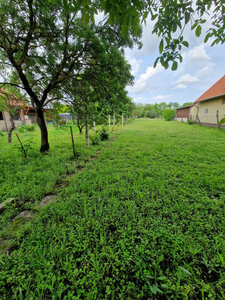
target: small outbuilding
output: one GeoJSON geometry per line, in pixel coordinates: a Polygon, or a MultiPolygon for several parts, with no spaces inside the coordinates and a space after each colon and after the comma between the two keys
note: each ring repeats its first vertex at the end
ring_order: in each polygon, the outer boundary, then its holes
{"type": "Polygon", "coordinates": [[[72,117],[73,116],[69,113],[62,113],[58,115],[64,120],[67,121],[71,121],[72,117]]]}
{"type": "Polygon", "coordinates": [[[176,110],[175,119],[177,121],[184,122],[188,122],[188,120],[190,117],[191,107],[194,105],[191,105],[187,106],[181,107],[176,110]]]}

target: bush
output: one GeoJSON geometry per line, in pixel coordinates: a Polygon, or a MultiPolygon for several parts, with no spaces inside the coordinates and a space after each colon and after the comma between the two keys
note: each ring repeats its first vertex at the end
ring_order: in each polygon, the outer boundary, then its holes
{"type": "Polygon", "coordinates": [[[35,129],[35,125],[26,125],[25,128],[26,131],[34,131],[35,129]]]}
{"type": "Polygon", "coordinates": [[[24,133],[26,131],[25,127],[27,126],[23,125],[18,125],[17,129],[19,133],[24,133]]]}
{"type": "Polygon", "coordinates": [[[92,145],[98,145],[100,141],[100,137],[98,133],[96,132],[90,135],[90,139],[92,143],[92,145]]]}
{"type": "Polygon", "coordinates": [[[19,133],[23,133],[27,131],[34,131],[35,129],[35,125],[19,125],[17,128],[19,133]]]}
{"type": "Polygon", "coordinates": [[[188,124],[191,125],[195,124],[195,122],[194,122],[189,119],[188,120],[188,124]]]}
{"type": "Polygon", "coordinates": [[[4,136],[4,135],[0,130],[0,136],[4,136]]]}
{"type": "Polygon", "coordinates": [[[174,109],[164,109],[163,114],[164,119],[167,121],[172,121],[174,119],[175,111],[174,109]]]}
{"type": "Polygon", "coordinates": [[[103,127],[100,133],[100,139],[101,141],[108,140],[109,140],[109,133],[106,127],[103,127]]]}

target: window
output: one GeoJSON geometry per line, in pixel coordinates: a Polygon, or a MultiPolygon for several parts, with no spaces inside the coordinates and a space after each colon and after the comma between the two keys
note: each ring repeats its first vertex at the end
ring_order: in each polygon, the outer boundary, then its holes
{"type": "Polygon", "coordinates": [[[3,115],[1,111],[0,112],[0,120],[3,120],[3,115]]]}
{"type": "Polygon", "coordinates": [[[208,114],[208,108],[205,109],[205,114],[208,114]]]}
{"type": "Polygon", "coordinates": [[[225,97],[223,98],[222,99],[222,104],[225,104],[225,97]]]}

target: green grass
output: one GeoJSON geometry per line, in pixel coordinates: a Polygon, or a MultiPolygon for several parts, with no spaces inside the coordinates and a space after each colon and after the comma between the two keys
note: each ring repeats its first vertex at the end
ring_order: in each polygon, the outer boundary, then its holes
{"type": "MultiPolygon", "coordinates": [[[[159,120],[137,120],[123,131],[118,131],[117,139],[108,143],[108,147],[102,150],[98,158],[86,165],[85,169],[72,177],[69,186],[62,189],[58,196],[58,202],[45,208],[16,235],[15,241],[8,255],[2,255],[0,262],[0,299],[161,299],[225,299],[225,160],[224,156],[225,132],[221,130],[159,120]]],[[[57,149],[57,144],[63,146],[67,141],[67,137],[56,141],[57,134],[52,130],[52,154],[42,156],[45,166],[49,160],[54,159],[59,165],[58,176],[64,175],[62,166],[71,163],[71,152],[57,149]]],[[[30,167],[34,167],[35,160],[30,160],[30,167]]],[[[96,151],[97,148],[91,147],[88,151],[96,151]]],[[[35,176],[35,168],[30,179],[35,176]]],[[[18,166],[24,162],[20,159],[18,166]]],[[[24,177],[23,168],[20,175],[24,177]]],[[[46,186],[49,179],[47,175],[46,186]]],[[[70,141],[68,136],[68,148],[70,141]]],[[[88,152],[84,155],[92,155],[88,152]]]]}
{"type": "MultiPolygon", "coordinates": [[[[25,209],[32,209],[46,194],[53,194],[59,191],[61,185],[68,185],[67,175],[78,172],[78,167],[82,167],[91,157],[95,155],[97,149],[101,149],[101,146],[97,146],[86,149],[85,142],[85,134],[79,135],[77,127],[73,126],[75,149],[77,156],[75,160],[74,158],[72,146],[70,128],[70,123],[62,129],[55,129],[52,124],[48,124],[49,141],[50,145],[50,150],[47,155],[39,152],[41,142],[40,139],[40,129],[36,126],[36,131],[22,133],[17,131],[13,131],[12,143],[8,145],[7,138],[7,133],[0,137],[1,148],[0,151],[0,203],[9,198],[16,198],[16,204],[9,206],[7,210],[0,214],[0,231],[4,228],[8,221],[17,215],[21,211],[25,209]],[[21,147],[15,133],[17,133],[25,149],[28,148],[26,160],[21,152],[21,147]]],[[[0,236],[4,233],[1,231],[0,236]]]]}

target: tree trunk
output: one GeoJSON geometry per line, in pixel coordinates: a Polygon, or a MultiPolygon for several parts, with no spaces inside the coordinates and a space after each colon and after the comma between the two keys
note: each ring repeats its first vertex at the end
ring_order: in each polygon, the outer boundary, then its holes
{"type": "Polygon", "coordinates": [[[86,146],[88,149],[89,145],[89,127],[88,120],[88,116],[87,114],[86,126],[85,124],[86,134],[86,146]]]}
{"type": "Polygon", "coordinates": [[[10,120],[12,125],[8,132],[8,143],[11,143],[12,139],[12,132],[15,128],[15,122],[12,120],[10,120]]]}
{"type": "Polygon", "coordinates": [[[47,127],[46,126],[44,117],[43,113],[42,108],[36,108],[37,110],[37,120],[39,127],[41,131],[41,145],[40,152],[44,152],[49,150],[48,135],[47,127]]]}

